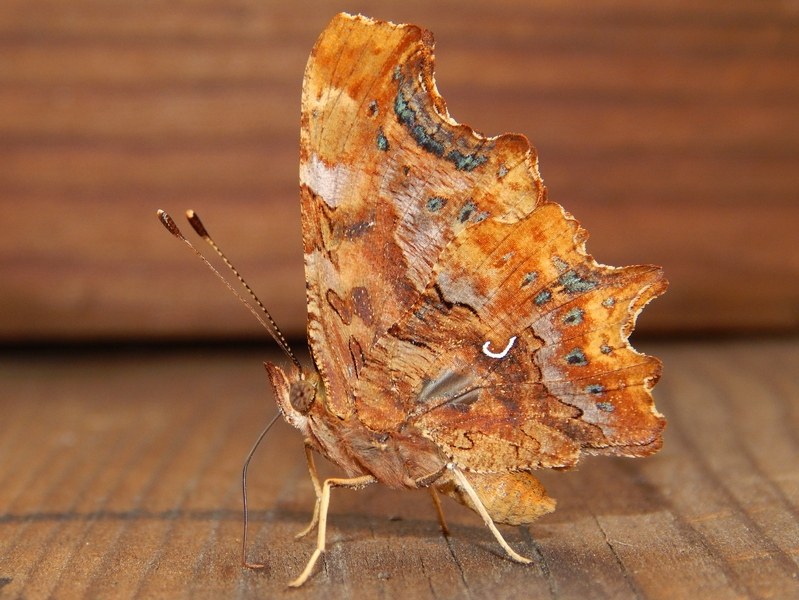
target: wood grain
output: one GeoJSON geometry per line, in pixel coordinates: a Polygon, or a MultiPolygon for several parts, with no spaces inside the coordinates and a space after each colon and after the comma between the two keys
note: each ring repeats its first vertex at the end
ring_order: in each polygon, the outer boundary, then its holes
{"type": "MultiPolygon", "coordinates": [[[[7,0],[0,4],[0,253],[0,341],[174,337],[242,337],[258,335],[248,319],[155,223],[154,210],[196,208],[291,334],[303,333],[305,318],[297,185],[299,93],[305,60],[317,35],[340,6],[332,2],[134,2],[7,0]]],[[[799,254],[794,251],[795,224],[799,219],[799,137],[797,59],[799,52],[799,21],[792,5],[774,2],[683,0],[654,4],[628,1],[463,3],[410,1],[400,4],[361,1],[348,8],[378,17],[421,24],[437,35],[437,81],[454,117],[487,133],[524,131],[537,147],[550,196],[572,211],[593,235],[588,247],[602,263],[663,263],[673,287],[646,312],[640,328],[651,331],[796,330],[799,326],[799,254]]]]}
{"type": "MultiPolygon", "coordinates": [[[[549,491],[560,503],[557,511],[528,528],[502,528],[512,546],[535,559],[529,568],[509,562],[474,514],[449,501],[444,501],[453,536],[442,538],[427,494],[370,488],[358,492],[334,490],[327,553],[312,580],[290,597],[535,598],[794,598],[799,596],[799,377],[799,339],[753,341],[657,344],[643,348],[664,358],[665,376],[656,390],[658,404],[669,420],[663,452],[645,460],[589,458],[576,471],[544,474],[549,491]]],[[[251,470],[252,535],[249,555],[268,564],[263,574],[239,569],[240,515],[238,490],[241,459],[274,407],[257,354],[239,353],[54,355],[3,356],[0,366],[0,595],[13,598],[281,597],[310,554],[313,542],[292,540],[309,518],[313,493],[305,471],[301,440],[283,425],[271,434],[251,470]]]]}

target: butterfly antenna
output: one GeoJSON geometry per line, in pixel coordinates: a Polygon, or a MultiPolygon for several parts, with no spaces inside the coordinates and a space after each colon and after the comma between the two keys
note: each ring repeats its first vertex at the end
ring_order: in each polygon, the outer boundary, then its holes
{"type": "Polygon", "coordinates": [[[160,221],[169,232],[187,245],[226,286],[248,309],[271,336],[282,350],[297,368],[302,372],[302,366],[292,351],[282,333],[269,312],[258,298],[250,287],[216,244],[210,236],[197,215],[191,210],[187,211],[187,218],[197,234],[207,241],[234,274],[260,309],[260,312],[253,307],[207,259],[204,255],[197,250],[194,245],[186,239],[170,215],[164,211],[159,209],[157,215],[160,221]]]}
{"type": "Polygon", "coordinates": [[[301,372],[302,370],[301,365],[294,355],[280,329],[269,312],[251,288],[210,235],[197,214],[192,210],[186,210],[186,217],[196,233],[208,243],[236,277],[266,318],[271,328],[270,332],[275,340],[288,356],[301,372]]]}
{"type": "Polygon", "coordinates": [[[246,556],[248,521],[247,486],[246,481],[249,464],[254,454],[264,438],[271,428],[279,418],[280,412],[278,411],[262,431],[247,456],[244,463],[242,471],[242,488],[243,510],[243,526],[242,549],[242,566],[255,569],[259,569],[265,566],[260,563],[251,563],[247,561],[246,556]]]}

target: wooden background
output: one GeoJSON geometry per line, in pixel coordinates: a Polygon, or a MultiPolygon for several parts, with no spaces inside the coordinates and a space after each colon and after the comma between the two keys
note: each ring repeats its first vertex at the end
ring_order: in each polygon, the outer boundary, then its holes
{"type": "Polygon", "coordinates": [[[337,2],[229,0],[0,0],[0,598],[425,598],[682,599],[799,598],[799,193],[799,2],[769,0],[596,0],[337,2]],[[668,420],[663,451],[647,460],[588,459],[574,472],[541,474],[560,507],[530,527],[502,528],[512,546],[535,560],[528,568],[508,562],[476,515],[445,501],[453,537],[441,537],[427,496],[375,488],[333,492],[327,552],[305,588],[288,594],[284,584],[301,570],[313,543],[291,539],[310,515],[312,493],[298,435],[281,424],[252,468],[252,556],[269,564],[263,574],[239,569],[239,468],[255,435],[275,407],[259,361],[280,358],[266,351],[240,351],[247,340],[269,343],[247,312],[156,222],[154,210],[195,208],[292,337],[303,338],[305,314],[297,183],[299,100],[304,63],[316,37],[335,12],[345,10],[425,26],[437,35],[437,81],[454,117],[488,134],[519,130],[537,146],[550,197],[568,207],[592,234],[588,247],[601,263],[662,263],[673,286],[642,314],[643,349],[663,358],[665,369],[655,399],[668,420]]]}
{"type": "Polygon", "coordinates": [[[437,81],[454,117],[488,134],[525,132],[539,151],[542,172],[552,197],[576,215],[592,234],[588,249],[605,264],[656,263],[665,265],[672,289],[645,312],[639,328],[648,332],[793,331],[799,330],[799,254],[796,250],[799,195],[799,5],[793,2],[685,0],[663,2],[554,0],[479,2],[268,2],[251,0],[141,1],[75,0],[3,0],[0,7],[0,341],[237,338],[262,336],[249,317],[155,221],[154,211],[196,209],[290,334],[302,336],[305,318],[297,181],[299,100],[304,63],[318,34],[334,13],[342,9],[424,26],[437,35],[437,81]]]}

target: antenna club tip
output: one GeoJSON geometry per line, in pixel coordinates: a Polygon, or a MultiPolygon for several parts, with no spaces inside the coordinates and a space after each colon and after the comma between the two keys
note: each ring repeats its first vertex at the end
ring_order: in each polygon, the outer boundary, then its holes
{"type": "Polygon", "coordinates": [[[165,211],[161,209],[157,209],[157,216],[159,220],[166,229],[173,235],[179,239],[185,239],[174,221],[170,215],[165,211]]]}
{"type": "Polygon", "coordinates": [[[186,217],[192,227],[199,236],[208,240],[210,240],[210,236],[204,226],[199,216],[192,210],[186,210],[186,217]]]}

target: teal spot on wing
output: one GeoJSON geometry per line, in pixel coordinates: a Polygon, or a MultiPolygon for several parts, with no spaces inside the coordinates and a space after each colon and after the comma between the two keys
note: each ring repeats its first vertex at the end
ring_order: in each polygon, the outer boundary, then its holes
{"type": "Polygon", "coordinates": [[[537,279],[538,275],[536,271],[531,271],[526,273],[522,279],[521,287],[525,287],[537,279]]]}
{"type": "Polygon", "coordinates": [[[439,157],[443,156],[444,152],[444,147],[442,143],[434,138],[425,128],[422,124],[418,123],[416,111],[412,108],[402,93],[401,88],[396,95],[394,110],[400,123],[404,125],[418,145],[427,151],[439,157]]]}
{"type": "Polygon", "coordinates": [[[434,196],[429,198],[426,204],[426,208],[431,212],[436,212],[443,208],[446,205],[447,201],[445,198],[434,196]]]}
{"type": "Polygon", "coordinates": [[[411,129],[411,133],[414,139],[422,148],[435,155],[441,157],[444,152],[444,147],[442,143],[437,140],[421,125],[414,125],[411,129]]]}
{"type": "Polygon", "coordinates": [[[416,120],[415,112],[412,110],[400,89],[396,95],[394,109],[399,121],[404,125],[409,127],[414,125],[416,120]]]}
{"type": "Polygon", "coordinates": [[[578,307],[574,307],[564,316],[563,320],[564,324],[574,326],[579,324],[583,322],[584,316],[584,311],[578,307]]]}
{"type": "Polygon", "coordinates": [[[466,222],[477,209],[476,206],[472,200],[467,200],[464,204],[459,212],[458,218],[459,222],[463,223],[466,222]]]}
{"type": "Polygon", "coordinates": [[[488,161],[488,157],[477,152],[465,153],[457,148],[453,148],[453,134],[438,120],[418,112],[419,109],[413,107],[411,103],[404,93],[403,86],[405,82],[400,71],[395,70],[394,78],[400,82],[394,104],[394,111],[398,120],[407,130],[418,145],[429,153],[442,158],[452,163],[456,169],[463,171],[471,171],[488,161]]]}
{"type": "Polygon", "coordinates": [[[538,293],[534,299],[534,303],[538,306],[542,306],[548,302],[552,299],[552,295],[551,290],[545,289],[538,293]]]}
{"type": "Polygon", "coordinates": [[[583,352],[580,348],[574,348],[565,356],[565,360],[568,364],[578,366],[584,366],[588,364],[588,360],[583,352]]]}
{"type": "Polygon", "coordinates": [[[445,158],[454,164],[458,170],[471,171],[488,160],[485,155],[471,154],[465,155],[457,150],[452,150],[445,158]]]}
{"type": "Polygon", "coordinates": [[[559,283],[563,286],[566,291],[572,294],[589,291],[597,287],[597,282],[580,277],[574,270],[570,270],[562,274],[559,279],[559,283]]]}
{"type": "Polygon", "coordinates": [[[389,143],[383,131],[382,126],[378,131],[376,140],[378,149],[385,152],[389,149],[389,143]]]}
{"type": "Polygon", "coordinates": [[[605,389],[603,385],[599,384],[591,384],[586,387],[584,392],[595,395],[600,395],[604,393],[605,389]]]}

